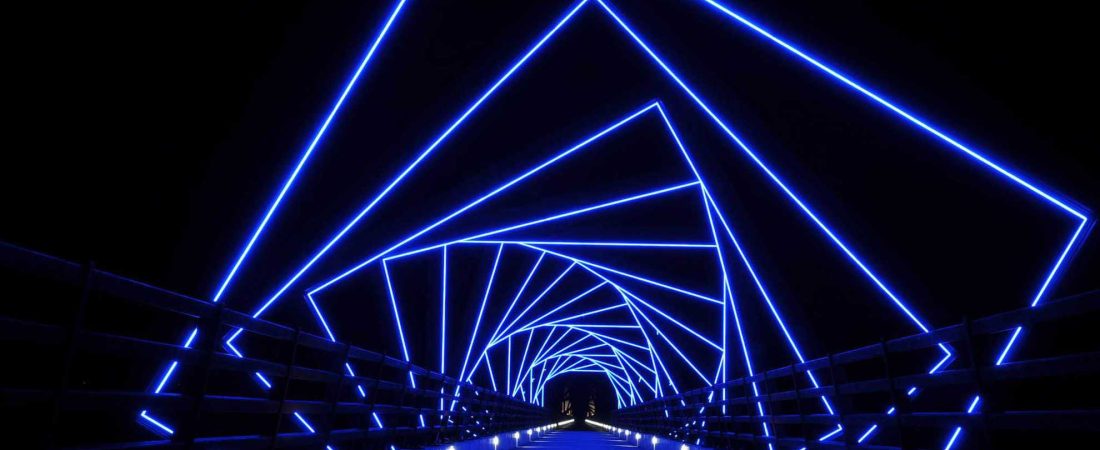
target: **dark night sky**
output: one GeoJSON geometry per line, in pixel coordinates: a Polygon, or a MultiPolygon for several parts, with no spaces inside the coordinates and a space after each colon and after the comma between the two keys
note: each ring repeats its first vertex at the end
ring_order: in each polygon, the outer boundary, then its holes
{"type": "MultiPolygon", "coordinates": [[[[22,8],[8,17],[23,24],[7,31],[7,75],[8,140],[2,172],[4,217],[0,222],[0,239],[70,259],[94,259],[100,267],[197,297],[210,297],[224,271],[366,47],[390,2],[250,2],[147,3],[22,8]]],[[[1096,211],[1100,196],[1092,104],[1097,98],[1093,18],[1080,7],[1050,3],[1024,6],[1001,2],[768,1],[730,4],[972,145],[1096,211]]],[[[393,92],[372,97],[390,110],[349,109],[346,127],[335,129],[332,146],[350,158],[317,163],[333,169],[333,180],[301,200],[301,212],[283,232],[334,227],[326,217],[346,217],[347,204],[362,200],[411,153],[376,155],[377,143],[423,145],[419,124],[436,128],[522,49],[532,34],[558,15],[568,2],[547,2],[463,11],[452,3],[427,11],[428,2],[411,0],[409,19],[401,23],[379,64],[425,69],[416,73],[382,70],[364,83],[426,83],[415,95],[393,92]],[[390,130],[386,137],[362,136],[373,131],[390,130]]],[[[731,48],[706,43],[736,35],[716,36],[699,5],[665,3],[617,2],[653,40],[684,51],[674,56],[699,83],[724,93],[741,94],[726,75],[742,69],[745,79],[782,92],[784,79],[717,57],[731,48]]],[[[1063,295],[1097,288],[1095,273],[1100,246],[1093,235],[1074,260],[1056,292],[1063,295]]],[[[839,140],[802,155],[773,156],[811,188],[817,180],[811,168],[833,159],[824,150],[851,144],[839,140]]],[[[748,99],[743,123],[761,123],[746,134],[758,142],[768,139],[761,127],[790,115],[790,111],[755,109],[748,99]]],[[[597,106],[581,115],[601,121],[638,103],[627,100],[597,106]]],[[[820,196],[826,209],[880,200],[869,192],[862,198],[820,196]]],[[[647,100],[652,81],[624,82],[625,98],[647,100]]],[[[870,142],[889,129],[861,135],[857,125],[820,122],[870,142]]],[[[875,222],[842,224],[856,234],[878,237],[875,222]]],[[[855,164],[851,174],[821,175],[823,183],[841,183],[868,168],[855,164]]],[[[922,234],[926,225],[915,223],[880,239],[922,234]]],[[[784,143],[799,144],[798,129],[778,126],[784,143]]],[[[275,258],[295,256],[299,250],[268,249],[275,258]]],[[[986,280],[998,277],[993,268],[974,267],[986,280]]],[[[906,266],[901,258],[879,261],[885,268],[906,266]]],[[[977,306],[976,311],[1014,309],[1002,304],[977,306]]],[[[1011,241],[1012,227],[990,229],[1011,241]]],[[[308,236],[299,245],[312,248],[319,236],[308,236]]],[[[954,312],[943,315],[939,324],[962,317],[954,312]]],[[[587,23],[581,32],[599,36],[595,26],[587,23]]],[[[795,101],[801,91],[793,89],[786,101],[795,101]]],[[[738,48],[753,55],[761,47],[738,48]]],[[[798,250],[774,248],[776,255],[798,250]]]]}

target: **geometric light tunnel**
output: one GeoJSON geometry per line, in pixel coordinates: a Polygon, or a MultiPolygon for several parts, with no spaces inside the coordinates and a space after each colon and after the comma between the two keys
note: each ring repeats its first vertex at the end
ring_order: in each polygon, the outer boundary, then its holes
{"type": "MultiPolygon", "coordinates": [[[[443,242],[412,248],[402,247],[380,260],[405,358],[410,358],[405,343],[408,326],[401,320],[399,296],[389,278],[397,259],[438,252],[467,245],[489,245],[497,249],[470,340],[454,349],[466,354],[460,367],[440,367],[457,371],[462,379],[470,382],[479,369],[489,374],[489,384],[497,385],[490,352],[518,331],[529,330],[522,357],[517,360],[519,374],[531,377],[528,389],[505,381],[510,393],[538,403],[546,383],[557,376],[580,370],[603,370],[615,390],[620,407],[638,402],[647,388],[649,399],[663,395],[666,388],[678,393],[677,378],[668,372],[669,359],[683,361],[705,386],[726,378],[727,349],[725,322],[728,313],[739,330],[740,326],[720,247],[735,248],[716,227],[726,221],[710,196],[660,103],[654,102],[601,130],[587,139],[501,185],[512,188],[556,164],[564,164],[603,137],[649,115],[658,116],[678,148],[668,149],[683,155],[685,179],[624,197],[581,205],[574,209],[511,224],[489,224],[491,229],[443,242]],[[685,192],[698,203],[696,213],[710,242],[687,242],[683,240],[648,242],[562,240],[562,236],[527,234],[521,239],[507,237],[532,228],[595,215],[607,210],[633,207],[685,192]],[[653,252],[705,252],[711,254],[710,263],[720,267],[714,295],[710,296],[676,286],[664,279],[641,276],[580,257],[575,249],[595,247],[605,252],[618,248],[647,249],[653,252]],[[504,309],[504,315],[496,320],[485,315],[500,258],[505,248],[539,252],[539,260],[507,307],[500,303],[495,310],[504,309]],[[723,318],[723,327],[718,337],[704,335],[638,293],[628,283],[646,285],[673,293],[678,301],[710,304],[723,318]],[[692,361],[669,336],[664,326],[679,328],[713,348],[715,364],[703,369],[704,361],[692,361]],[[522,296],[539,263],[547,259],[565,260],[569,264],[549,285],[522,296]],[[587,290],[558,297],[559,304],[543,300],[554,296],[553,288],[574,269],[592,279],[587,290]],[[611,324],[605,316],[621,308],[630,314],[611,324]],[[602,291],[613,294],[613,304],[590,301],[602,291]],[[596,304],[581,311],[558,312],[571,305],[596,304]],[[646,349],[648,358],[630,356],[637,348],[646,349]],[[541,307],[542,314],[527,314],[536,305],[541,307]],[[531,373],[540,364],[550,372],[531,373]],[[494,328],[487,340],[480,335],[494,328]],[[652,373],[652,384],[642,372],[652,373]],[[599,360],[610,355],[614,363],[599,360]],[[542,327],[542,340],[535,339],[542,327]],[[533,339],[538,347],[528,349],[533,339]],[[482,321],[488,321],[487,328],[481,329],[482,321]]],[[[360,263],[307,293],[322,328],[331,333],[315,300],[324,289],[369,266],[360,263]]],[[[743,355],[746,373],[753,374],[749,345],[741,338],[735,354],[743,355]]],[[[479,205],[507,192],[498,189],[467,204],[479,205]]],[[[451,214],[430,226],[444,225],[451,214]]],[[[833,409],[823,397],[823,411],[833,409]]],[[[449,347],[444,340],[440,345],[444,355],[449,347]]],[[[469,214],[475,211],[464,206],[458,210],[469,214]]],[[[512,373],[512,364],[508,362],[506,372],[512,373]]]]}
{"type": "MultiPolygon", "coordinates": [[[[779,304],[772,299],[736,234],[736,228],[707,188],[722,180],[706,180],[693,164],[692,152],[681,141],[671,118],[658,99],[594,129],[592,135],[539,165],[501,176],[501,185],[398,241],[314,285],[303,293],[310,309],[316,313],[317,327],[335,342],[339,326],[326,319],[324,291],[353,275],[382,277],[386,283],[396,331],[405,359],[429,357],[409,354],[405,341],[410,331],[401,311],[401,286],[392,282],[392,274],[411,258],[433,258],[445,285],[448,272],[463,268],[447,267],[448,254],[476,247],[494,254],[481,299],[448,299],[445,287],[440,293],[443,328],[447,327],[446,301],[473,301],[481,304],[467,342],[446,342],[446,330],[440,334],[439,370],[507,393],[540,404],[547,381],[570,372],[598,372],[607,376],[621,407],[679,391],[679,386],[692,383],[712,384],[734,378],[731,368],[753,374],[752,347],[743,334],[737,290],[730,281],[732,270],[747,272],[771,315],[768,319],[787,342],[794,360],[804,361],[797,331],[788,327],[779,304]],[[570,208],[507,223],[487,222],[481,231],[432,241],[453,220],[491,203],[494,198],[535,179],[539,173],[584,152],[603,139],[644,121],[664,127],[670,142],[668,150],[681,156],[685,177],[626,196],[593,199],[570,208]],[[561,235],[530,231],[619,208],[640,207],[657,198],[691,193],[703,240],[580,240],[561,235]],[[591,258],[592,248],[610,251],[625,249],[659,255],[663,252],[709,253],[711,268],[720,275],[707,293],[679,286],[659,273],[635,273],[591,258]],[[649,297],[648,288],[720,311],[722,328],[717,335],[702,331],[649,297]],[[517,291],[493,291],[500,262],[516,255],[534,261],[517,291]],[[713,358],[692,358],[678,349],[688,341],[713,350],[713,358]],[[572,277],[590,282],[586,289],[570,293],[556,284],[572,277]],[[552,265],[559,270],[553,284],[527,284],[552,265]],[[443,354],[462,353],[462,365],[449,364],[443,354]],[[685,366],[684,370],[668,370],[673,363],[685,366]]],[[[611,27],[621,31],[728,139],[732,147],[752,161],[803,216],[881,292],[884,300],[922,332],[931,328],[855,250],[758,155],[710,105],[605,0],[583,0],[570,7],[524,54],[448,124],[374,197],[272,295],[256,306],[255,318],[292,293],[298,279],[431,154],[505,84],[582,10],[592,9],[606,16],[611,27]]],[[[1059,212],[1078,221],[1028,304],[1039,305],[1071,254],[1092,225],[1085,213],[920,119],[716,1],[701,0],[707,8],[752,31],[778,49],[883,108],[883,112],[914,126],[1006,181],[1010,187],[1041,198],[1059,212]]],[[[212,301],[221,299],[292,187],[331,124],[406,4],[398,0],[367,53],[221,283],[212,301]]],[[[171,434],[171,425],[144,409],[137,419],[155,431],[171,434]]],[[[151,385],[155,394],[169,388],[178,362],[172,361],[151,385]]],[[[1017,327],[996,355],[996,365],[1005,362],[1023,330],[1017,327]]],[[[930,373],[951,365],[952,349],[941,345],[943,355],[930,363],[930,373]]],[[[225,349],[241,356],[238,332],[226,336],[225,349]]],[[[839,425],[823,430],[821,439],[834,439],[845,432],[839,425]]],[[[185,331],[182,346],[189,347],[201,330],[196,327],[185,331]]],[[[944,438],[948,450],[960,440],[961,426],[944,438]]],[[[976,395],[959,406],[970,413],[981,405],[976,395]]],[[[294,413],[304,431],[315,432],[308,417],[294,413]]],[[[876,425],[857,432],[860,442],[872,438],[876,425]]],[[[829,414],[837,413],[824,396],[820,407],[829,414]]],[[[255,374],[257,384],[271,386],[262,373],[255,374]]],[[[385,418],[374,415],[375,426],[383,427],[385,418]]],[[[812,373],[807,373],[811,384],[819,385],[812,373]]],[[[755,404],[761,416],[766,414],[761,403],[755,404]]],[[[763,435],[773,434],[762,422],[763,435]]]]}

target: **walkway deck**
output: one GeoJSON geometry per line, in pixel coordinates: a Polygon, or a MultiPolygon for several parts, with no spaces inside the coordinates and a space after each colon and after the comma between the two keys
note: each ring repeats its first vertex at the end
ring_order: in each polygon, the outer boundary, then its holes
{"type": "Polygon", "coordinates": [[[568,428],[547,433],[541,438],[529,443],[522,443],[519,449],[566,449],[571,450],[594,449],[638,449],[635,444],[621,439],[617,439],[609,433],[597,431],[594,427],[575,425],[568,428]]]}

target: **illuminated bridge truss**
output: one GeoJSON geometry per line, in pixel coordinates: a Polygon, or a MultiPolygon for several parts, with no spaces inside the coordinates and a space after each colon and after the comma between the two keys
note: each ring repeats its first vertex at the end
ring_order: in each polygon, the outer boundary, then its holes
{"type": "MultiPolygon", "coordinates": [[[[353,326],[326,314],[346,286],[368,277],[383,282],[400,359],[415,367],[429,367],[458,381],[440,388],[419,371],[407,370],[405,376],[409,389],[440,391],[436,411],[450,413],[469,395],[461,383],[471,383],[529,404],[543,405],[547,383],[568,373],[592,372],[604,375],[614,390],[620,409],[661,403],[660,415],[672,416],[670,409],[689,407],[681,393],[745,379],[747,403],[759,418],[771,416],[754,363],[753,345],[742,330],[746,318],[740,314],[746,298],[760,299],[768,313],[751,321],[769,324],[781,338],[793,364],[806,366],[795,381],[815,390],[805,412],[822,418],[801,431],[824,443],[857,437],[860,444],[873,439],[878,422],[846,422],[831,397],[798,341],[804,338],[782,314],[798,305],[771,298],[765,279],[738,238],[737,225],[713,194],[718,179],[707,179],[696,165],[695,151],[681,141],[674,119],[659,98],[590,127],[588,135],[533,164],[499,176],[497,187],[462,201],[456,209],[409,229],[403,239],[378,243],[358,262],[328,275],[310,272],[459,129],[563,32],[582,14],[598,15],[633,45],[623,51],[638,52],[684,96],[739,154],[750,162],[808,223],[881,295],[881,301],[918,332],[931,333],[933,329],[868,261],[776,171],[690,83],[691,76],[672,67],[608,0],[581,0],[562,12],[518,57],[435,133],[384,186],[250,311],[252,319],[260,319],[282,302],[303,300],[314,315],[315,330],[333,343],[341,343],[340,329],[353,326]],[[507,210],[507,199],[561,172],[584,170],[585,158],[614,151],[605,143],[641,128],[660,130],[664,142],[653,144],[653,160],[663,175],[652,184],[588,190],[567,202],[544,200],[545,209],[527,209],[523,217],[484,213],[507,210]],[[437,285],[438,322],[430,323],[408,307],[410,285],[437,285]],[[478,294],[457,296],[446,288],[451,280],[478,278],[478,294]],[[435,354],[414,354],[408,342],[413,337],[439,343],[435,354]],[[680,279],[673,262],[690,261],[697,278],[680,279]],[[646,216],[661,216],[668,231],[642,236],[637,230],[657,228],[646,216]],[[475,314],[458,318],[447,312],[472,303],[475,314]],[[447,327],[471,329],[457,340],[447,327]],[[659,399],[680,398],[679,406],[659,399]]],[[[882,109],[883,113],[920,131],[1012,189],[1036,197],[1058,216],[1074,222],[1028,303],[1036,307],[1092,223],[1079,206],[1046,191],[716,1],[702,0],[698,5],[751,32],[774,49],[882,109]]],[[[234,287],[233,282],[271,222],[279,218],[280,208],[349,96],[407,7],[405,0],[395,3],[367,52],[226,274],[211,301],[216,304],[234,287]]],[[[244,327],[207,331],[197,322],[181,332],[180,347],[190,349],[197,336],[218,333],[221,351],[248,361],[260,345],[244,327]]],[[[959,351],[946,339],[928,348],[924,370],[932,376],[955,365],[959,351]]],[[[414,423],[395,424],[385,412],[371,413],[371,427],[381,430],[396,426],[427,428],[446,426],[447,414],[416,413],[414,423]]],[[[171,438],[177,418],[167,416],[152,405],[137,412],[136,420],[150,431],[171,438]]],[[[151,395],[170,394],[176,387],[180,360],[170,358],[150,384],[151,395]]],[[[286,410],[302,434],[324,433],[317,414],[286,410]]],[[[1024,327],[1012,327],[992,358],[997,366],[1006,362],[1024,327]]],[[[922,395],[917,383],[902,390],[902,397],[874,406],[888,416],[898,403],[922,395]]],[[[980,412],[982,400],[976,391],[958,396],[957,408],[964,413],[980,412]]],[[[257,369],[249,376],[260,391],[271,391],[278,382],[270,371],[257,369]]],[[[773,423],[756,420],[752,425],[768,446],[780,441],[773,423]]],[[[963,424],[938,431],[947,450],[958,443],[963,424]]],[[[720,402],[725,413],[729,391],[710,388],[704,402],[720,402]]],[[[353,381],[369,368],[348,362],[341,369],[353,381]]],[[[366,400],[369,387],[353,382],[354,392],[366,400]]]]}
{"type": "MultiPolygon", "coordinates": [[[[401,300],[402,286],[392,279],[409,260],[432,258],[444,285],[455,269],[447,270],[448,257],[474,247],[487,247],[492,261],[471,331],[462,342],[447,341],[446,327],[457,322],[446,315],[447,288],[440,291],[439,354],[442,372],[492,387],[529,402],[542,403],[547,381],[569,372],[592,371],[604,373],[615,390],[619,407],[679,392],[680,388],[705,386],[731,379],[731,374],[753,376],[752,346],[743,335],[737,295],[730,280],[733,272],[748,274],[796,362],[806,362],[795,333],[788,328],[779,306],[773,302],[721,206],[716,200],[659,100],[592,128],[591,135],[532,166],[501,176],[501,184],[417,229],[411,229],[404,239],[382,245],[358,263],[318,281],[303,293],[320,329],[334,342],[340,341],[325,313],[324,293],[360,275],[384,278],[394,326],[405,361],[427,361],[426,356],[410,354],[407,342],[411,333],[431,333],[410,320],[401,300]],[[483,223],[478,232],[442,239],[450,225],[491,206],[493,201],[580,157],[627,128],[655,123],[667,132],[668,150],[680,156],[681,178],[616,197],[597,190],[567,207],[533,214],[523,220],[483,223]],[[683,225],[670,235],[640,240],[612,232],[590,240],[576,239],[552,226],[561,222],[585,220],[612,209],[645,208],[651,202],[673,197],[692,208],[684,218],[702,226],[683,225]],[[660,270],[636,273],[597,258],[615,252],[632,254],[619,260],[661,262],[669,252],[700,255],[699,270],[716,274],[707,291],[679,286],[660,270]],[[499,265],[531,264],[523,284],[511,292],[494,291],[499,265]],[[718,316],[720,326],[704,329],[688,319],[718,316]],[[545,273],[557,273],[550,283],[527,284],[545,273]],[[446,354],[462,353],[461,364],[448,364],[446,354]],[[703,351],[683,352],[686,345],[701,345],[703,351]],[[705,307],[682,314],[689,303],[705,307]]],[[[623,33],[659,72],[663,73],[773,184],[769,187],[782,192],[799,212],[880,291],[883,301],[895,308],[917,330],[927,333],[932,329],[864,258],[768,165],[682,76],[606,0],[581,0],[549,24],[543,34],[444,128],[369,202],[254,310],[253,317],[261,317],[298,285],[300,279],[459,129],[485,104],[581,14],[603,15],[608,26],[623,33]]],[[[1001,178],[1008,187],[1035,195],[1057,213],[1077,221],[1030,302],[1037,306],[1090,223],[1084,213],[869,90],[716,1],[704,0],[702,4],[736,25],[748,28],[783,54],[796,59],[883,108],[884,113],[920,129],[962,157],[1001,178]]],[[[407,5],[399,1],[326,119],[288,177],[213,298],[216,303],[231,286],[234,277],[274,216],[353,88],[407,5]]],[[[956,355],[950,344],[942,342],[926,367],[930,375],[949,367],[956,355]]],[[[996,362],[1003,364],[1023,329],[1017,326],[997,353],[996,362]]],[[[819,431],[822,440],[843,436],[847,432],[839,420],[819,431]]],[[[244,358],[246,350],[236,346],[241,330],[227,334],[224,348],[244,358]]],[[[977,394],[959,400],[960,409],[972,411],[981,405],[977,394]]],[[[827,396],[821,395],[818,406],[824,414],[838,415],[827,396]]],[[[948,448],[955,444],[961,426],[943,436],[948,448]]],[[[170,384],[172,364],[156,384],[158,390],[170,384]]],[[[628,224],[610,220],[597,226],[617,231],[628,224]]],[[[307,416],[295,415],[304,431],[314,430],[307,416]]],[[[265,389],[271,383],[260,370],[253,377],[265,389]]],[[[806,383],[819,387],[814,371],[806,371],[806,383]]],[[[760,423],[762,435],[772,436],[767,423],[760,423]]],[[[755,402],[758,414],[765,416],[764,403],[755,402]]],[[[904,395],[917,396],[921,391],[913,386],[904,395]]],[[[408,383],[415,388],[418,379],[410,373],[408,383]]],[[[455,406],[442,401],[439,408],[450,410],[455,406]]],[[[355,376],[355,368],[348,365],[346,374],[355,376]]],[[[381,428],[385,418],[375,418],[381,428]]]]}
{"type": "MultiPolygon", "coordinates": [[[[17,360],[32,362],[5,372],[0,405],[12,434],[33,448],[125,449],[130,448],[407,448],[510,433],[559,420],[554,411],[404,361],[274,323],[109,273],[0,243],[0,271],[9,290],[24,286],[36,306],[49,305],[48,316],[12,313],[18,301],[8,302],[0,319],[0,348],[17,360]],[[202,328],[222,332],[240,328],[265,341],[265,348],[285,350],[256,358],[241,358],[219,349],[225,341],[201,334],[183,345],[166,341],[166,334],[131,328],[109,318],[116,313],[132,318],[199,320],[202,328]],[[135,389],[116,381],[162,357],[174,360],[173,391],[135,389]],[[269,374],[273,386],[270,392],[227,395],[217,379],[238,380],[259,370],[269,374]],[[147,428],[126,431],[135,411],[147,428]],[[438,400],[457,403],[454,411],[440,411],[438,400]],[[346,374],[346,363],[364,369],[356,377],[346,374]],[[149,411],[177,419],[169,425],[156,419],[149,411]],[[386,416],[386,427],[374,426],[375,416],[386,416]],[[421,389],[410,388],[409,374],[421,382],[421,389]],[[297,418],[309,415],[310,430],[297,418]],[[420,427],[420,416],[432,422],[420,427]],[[45,361],[32,356],[58,356],[45,361]],[[460,386],[464,395],[451,395],[460,386]]],[[[1043,443],[1056,435],[1094,431],[1100,418],[1088,381],[1100,373],[1100,353],[1068,351],[1053,356],[996,364],[973,357],[1004,332],[1024,324],[1038,336],[1056,335],[1069,323],[1093,324],[1100,310],[1100,290],[984,318],[765,371],[623,407],[614,413],[612,424],[622,430],[717,448],[927,448],[936,431],[965,427],[972,448],[1002,448],[1022,443],[1002,437],[1005,430],[1039,432],[1043,443]],[[905,393],[913,385],[933,393],[945,391],[981,392],[980,403],[961,411],[944,404],[938,409],[921,406],[905,393]],[[961,362],[933,375],[901,361],[947,342],[958,348],[961,362]],[[1066,399],[1017,398],[1021,384],[1035,391],[1066,380],[1078,380],[1083,408],[1066,410],[1066,399]],[[862,400],[891,401],[898,406],[887,411],[831,414],[819,413],[820,396],[827,396],[849,411],[862,400]],[[822,437],[817,433],[837,423],[866,431],[822,437]],[[804,382],[808,371],[820,372],[820,388],[804,382]],[[848,369],[873,362],[871,372],[848,369]],[[761,433],[761,423],[776,431],[771,437],[761,433]]]]}

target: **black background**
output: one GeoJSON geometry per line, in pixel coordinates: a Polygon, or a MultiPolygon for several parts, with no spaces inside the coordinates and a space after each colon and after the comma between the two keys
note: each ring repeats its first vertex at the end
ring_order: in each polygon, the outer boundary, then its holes
{"type": "MultiPolygon", "coordinates": [[[[258,2],[142,3],[21,6],[6,15],[15,26],[6,28],[6,110],[0,239],[73,260],[95,260],[99,267],[201,298],[208,298],[288,170],[368,44],[388,2],[258,2]]],[[[774,2],[738,2],[735,7],[926,118],[1076,201],[1088,211],[1100,204],[1093,104],[1097,97],[1094,36],[1084,7],[1050,4],[1024,6],[997,2],[774,2]]],[[[427,26],[436,33],[408,47],[452,82],[436,86],[440,112],[392,112],[397,127],[404,120],[436,124],[466,102],[472,86],[482,86],[526,43],[525,30],[541,29],[567,5],[560,2],[500,7],[494,15],[457,15],[458,6],[412,2],[406,27],[427,26]]],[[[1072,262],[1053,295],[1065,295],[1096,288],[1096,261],[1100,246],[1090,238],[1072,262]]],[[[624,1],[620,7],[653,37],[664,27],[683,30],[685,18],[661,13],[669,6],[624,1]]],[[[361,163],[391,174],[392,167],[365,157],[361,163]]],[[[424,138],[412,130],[398,129],[404,139],[417,142],[424,138]]],[[[980,311],[1010,309],[990,300],[980,311]]],[[[603,118],[624,106],[609,105],[603,118]]],[[[341,200],[359,200],[366,190],[341,200]]],[[[358,179],[378,184],[383,177],[358,179]]],[[[668,39],[692,42],[688,35],[668,39]]],[[[712,49],[691,45],[702,54],[712,49]]]]}

